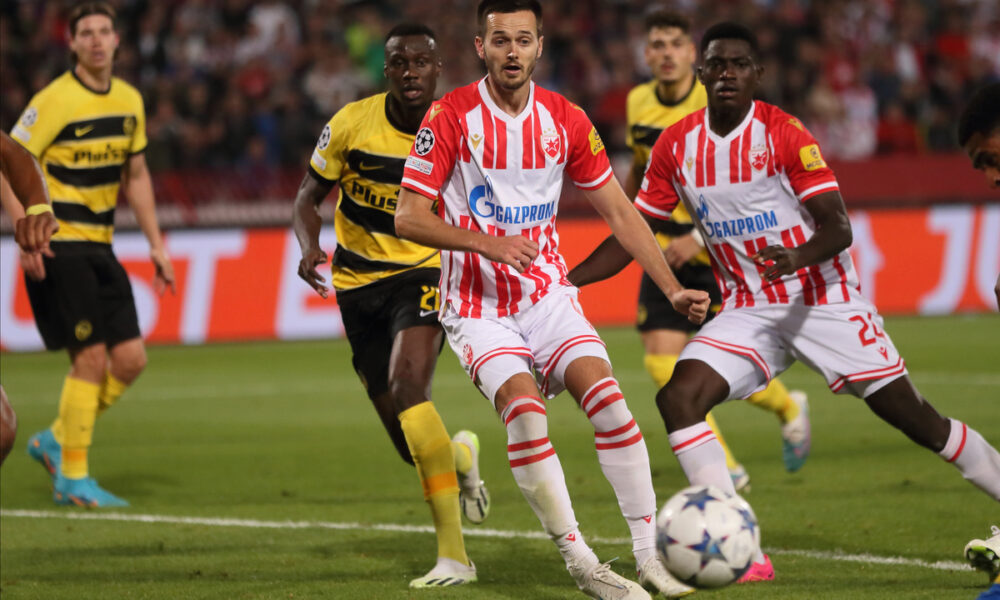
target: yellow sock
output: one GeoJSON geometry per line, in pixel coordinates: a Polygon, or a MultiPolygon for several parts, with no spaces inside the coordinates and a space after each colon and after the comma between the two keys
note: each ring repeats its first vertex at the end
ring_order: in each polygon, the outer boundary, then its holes
{"type": "Polygon", "coordinates": [[[64,442],[63,435],[63,426],[61,418],[58,414],[50,427],[54,438],[61,446],[64,442]]]}
{"type": "Polygon", "coordinates": [[[66,376],[61,394],[58,419],[61,423],[62,447],[61,473],[66,477],[76,479],[86,477],[88,473],[87,453],[92,441],[94,424],[97,416],[99,385],[72,377],[66,376]]]}
{"type": "Polygon", "coordinates": [[[754,405],[775,413],[784,424],[797,417],[800,411],[799,405],[792,400],[786,387],[779,379],[774,378],[765,389],[748,397],[747,401],[754,405]]]}
{"type": "Polygon", "coordinates": [[[456,472],[460,474],[466,474],[472,467],[472,457],[471,450],[464,444],[452,441],[451,444],[455,459],[454,464],[456,472]]]}
{"type": "Polygon", "coordinates": [[[461,528],[458,481],[455,470],[456,462],[451,440],[432,402],[424,402],[400,413],[399,419],[423,487],[424,498],[430,506],[438,543],[438,556],[452,559],[467,565],[471,564],[466,553],[461,528]]]}
{"type": "Polygon", "coordinates": [[[129,386],[115,377],[108,371],[101,386],[98,398],[99,402],[97,415],[100,416],[109,408],[116,403],[129,386]]]}
{"type": "MultiPolygon", "coordinates": [[[[644,366],[652,377],[658,388],[662,388],[670,379],[677,361],[678,355],[654,354],[646,354],[644,358],[644,366]]],[[[739,466],[739,465],[723,437],[714,418],[710,413],[706,417],[706,421],[715,434],[725,453],[727,466],[730,470],[739,466]]]]}

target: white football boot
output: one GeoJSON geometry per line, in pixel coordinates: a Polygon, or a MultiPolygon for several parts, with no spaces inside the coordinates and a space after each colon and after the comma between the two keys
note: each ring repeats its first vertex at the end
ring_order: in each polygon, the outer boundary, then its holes
{"type": "Polygon", "coordinates": [[[672,576],[658,557],[654,556],[646,561],[638,570],[638,580],[641,585],[654,596],[658,593],[664,598],[669,599],[681,598],[694,593],[695,589],[682,583],[672,576]]]}
{"type": "Polygon", "coordinates": [[[993,525],[991,529],[992,537],[984,540],[980,539],[973,539],[966,546],[964,552],[965,557],[974,568],[988,573],[991,582],[997,581],[1000,576],[1000,527],[993,525]]]}
{"type": "Polygon", "coordinates": [[[477,582],[476,568],[474,564],[467,565],[449,558],[439,557],[436,566],[424,576],[413,580],[409,583],[409,587],[414,589],[462,585],[477,582]]]}
{"type": "Polygon", "coordinates": [[[588,567],[575,563],[568,564],[567,568],[576,582],[579,589],[592,598],[600,600],[651,600],[650,596],[640,585],[621,576],[611,570],[610,562],[600,563],[588,567]]]}

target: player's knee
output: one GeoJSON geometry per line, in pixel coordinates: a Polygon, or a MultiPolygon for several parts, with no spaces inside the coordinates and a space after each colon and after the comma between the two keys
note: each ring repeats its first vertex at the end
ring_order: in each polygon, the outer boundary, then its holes
{"type": "Polygon", "coordinates": [[[703,420],[709,409],[704,400],[701,388],[697,381],[683,378],[672,378],[657,394],[655,400],[669,432],[692,425],[703,420]]]}
{"type": "Polygon", "coordinates": [[[106,347],[102,344],[96,344],[81,349],[75,352],[72,357],[72,367],[71,374],[75,377],[89,381],[100,382],[103,378],[108,366],[108,361],[106,347]]]}
{"type": "Polygon", "coordinates": [[[422,371],[409,365],[402,368],[398,368],[389,374],[389,390],[393,397],[395,403],[399,410],[405,410],[429,399],[429,382],[421,375],[422,371]]]}
{"type": "Polygon", "coordinates": [[[148,359],[145,349],[143,345],[137,345],[124,352],[114,354],[112,367],[113,373],[120,379],[127,382],[130,382],[137,378],[146,367],[148,359]]]}

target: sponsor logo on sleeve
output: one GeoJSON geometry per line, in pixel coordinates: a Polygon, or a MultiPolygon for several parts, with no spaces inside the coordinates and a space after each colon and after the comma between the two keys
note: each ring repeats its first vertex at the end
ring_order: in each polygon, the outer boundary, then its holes
{"type": "Polygon", "coordinates": [[[588,137],[590,144],[590,148],[593,155],[596,155],[604,149],[604,144],[597,131],[596,127],[592,127],[592,129],[588,137]]]}
{"type": "Polygon", "coordinates": [[[808,171],[812,171],[823,168],[827,166],[821,155],[819,147],[815,144],[811,144],[800,149],[800,158],[804,168],[808,171]]]}
{"type": "Polygon", "coordinates": [[[130,115],[125,117],[123,121],[123,132],[125,136],[130,137],[132,136],[136,129],[137,124],[137,120],[135,116],[130,115]]]}
{"type": "Polygon", "coordinates": [[[427,127],[422,127],[417,133],[414,144],[414,150],[419,156],[423,156],[429,153],[433,148],[435,141],[435,137],[431,129],[427,127]]]}
{"type": "Polygon", "coordinates": [[[317,149],[321,151],[326,149],[328,147],[331,137],[332,132],[329,124],[327,124],[322,131],[317,143],[317,149]]]}
{"type": "Polygon", "coordinates": [[[410,155],[405,162],[405,168],[413,169],[425,175],[431,175],[433,168],[433,163],[410,155]]]}
{"type": "Polygon", "coordinates": [[[23,142],[29,142],[31,138],[31,133],[26,129],[19,124],[16,124],[11,133],[11,136],[23,142]]]}
{"type": "Polygon", "coordinates": [[[23,114],[20,120],[21,125],[26,128],[30,128],[37,122],[38,112],[35,107],[29,107],[23,114]]]}
{"type": "Polygon", "coordinates": [[[311,158],[313,163],[322,171],[326,170],[327,166],[327,160],[320,155],[318,150],[314,150],[311,158]]]}

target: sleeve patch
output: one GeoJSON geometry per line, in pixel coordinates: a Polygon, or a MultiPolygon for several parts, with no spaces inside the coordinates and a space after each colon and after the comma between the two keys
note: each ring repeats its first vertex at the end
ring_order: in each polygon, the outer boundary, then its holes
{"type": "Polygon", "coordinates": [[[405,168],[413,169],[425,175],[429,175],[432,173],[434,164],[432,162],[421,159],[414,156],[410,156],[406,159],[405,168]]]}
{"type": "Polygon", "coordinates": [[[593,155],[597,156],[596,155],[603,150],[605,146],[596,129],[596,127],[592,127],[591,131],[588,137],[590,144],[590,149],[593,155]]]}
{"type": "Polygon", "coordinates": [[[37,122],[38,114],[37,108],[32,106],[27,109],[23,114],[20,120],[21,125],[26,128],[30,128],[37,122]]]}
{"type": "Polygon", "coordinates": [[[818,170],[827,166],[821,155],[820,150],[817,144],[813,144],[800,148],[799,152],[801,161],[805,170],[810,171],[818,170]]]}
{"type": "Polygon", "coordinates": [[[25,143],[30,142],[31,138],[31,133],[19,124],[16,124],[11,133],[12,137],[20,141],[25,143]]]}
{"type": "Polygon", "coordinates": [[[320,151],[325,150],[328,146],[330,142],[332,133],[330,125],[327,123],[322,131],[317,143],[317,149],[320,151]]]}
{"type": "Polygon", "coordinates": [[[321,171],[325,171],[327,167],[327,160],[321,156],[318,150],[314,150],[312,157],[312,161],[321,171]]]}
{"type": "Polygon", "coordinates": [[[435,137],[431,129],[427,127],[423,127],[417,133],[414,144],[414,151],[420,156],[426,156],[432,149],[435,142],[435,137]]]}

